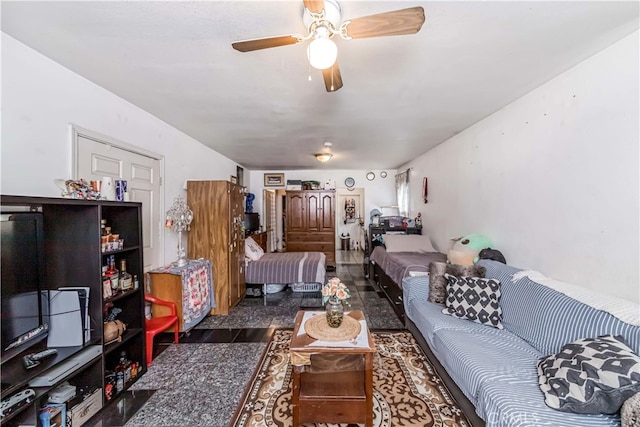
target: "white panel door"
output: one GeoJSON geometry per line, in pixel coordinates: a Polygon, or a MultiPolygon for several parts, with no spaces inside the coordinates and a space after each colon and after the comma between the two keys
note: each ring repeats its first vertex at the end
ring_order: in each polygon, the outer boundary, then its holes
{"type": "Polygon", "coordinates": [[[75,140],[75,179],[100,180],[104,177],[109,176],[113,178],[126,180],[130,201],[142,202],[143,255],[145,272],[163,265],[163,254],[161,241],[162,231],[160,215],[161,173],[161,160],[143,154],[117,147],[111,143],[83,134],[77,134],[75,140]]]}

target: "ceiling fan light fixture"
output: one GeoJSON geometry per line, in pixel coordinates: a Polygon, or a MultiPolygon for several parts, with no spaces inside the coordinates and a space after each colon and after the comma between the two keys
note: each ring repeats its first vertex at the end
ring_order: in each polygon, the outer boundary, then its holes
{"type": "Polygon", "coordinates": [[[311,41],[307,49],[307,55],[311,66],[317,69],[322,70],[332,67],[337,58],[337,46],[332,40],[327,37],[317,37],[311,41]]]}
{"type": "Polygon", "coordinates": [[[328,161],[329,160],[333,157],[333,154],[329,153],[317,153],[319,154],[315,154],[316,159],[321,162],[323,163],[328,161]]]}

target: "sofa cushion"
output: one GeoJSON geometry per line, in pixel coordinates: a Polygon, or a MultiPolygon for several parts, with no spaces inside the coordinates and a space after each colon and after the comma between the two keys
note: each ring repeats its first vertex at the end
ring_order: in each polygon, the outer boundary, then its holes
{"type": "Polygon", "coordinates": [[[486,267],[486,278],[497,278],[501,283],[501,305],[503,312],[502,323],[505,328],[517,334],[544,354],[558,353],[564,344],[586,337],[594,337],[608,334],[622,335],[632,350],[640,355],[640,328],[621,321],[608,313],[589,306],[525,277],[513,283],[512,276],[521,270],[490,260],[480,260],[477,264],[486,267]]]}
{"type": "Polygon", "coordinates": [[[631,350],[620,336],[607,335],[602,337],[581,339],[565,345],[559,353],[541,358],[538,363],[538,371],[540,387],[545,396],[545,403],[552,408],[563,411],[592,414],[604,413],[612,414],[618,411],[626,399],[640,390],[640,357],[631,350]]]}
{"type": "Polygon", "coordinates": [[[546,405],[538,384],[537,376],[521,375],[517,373],[511,376],[503,375],[486,380],[480,385],[476,407],[477,414],[486,421],[486,427],[593,427],[620,427],[620,416],[603,414],[591,415],[562,412],[552,409],[546,405]]]}
{"type": "Polygon", "coordinates": [[[443,262],[431,262],[429,265],[429,274],[430,278],[429,287],[429,301],[435,303],[445,306],[447,280],[444,276],[446,273],[458,277],[485,277],[485,268],[481,266],[464,266],[452,264],[448,264],[443,262]]]}
{"type": "MultiPolygon", "coordinates": [[[[433,338],[432,350],[452,378],[459,386],[472,403],[476,404],[478,397],[478,391],[482,383],[488,380],[503,376],[509,378],[536,378],[536,371],[535,364],[541,354],[517,336],[505,329],[501,330],[484,327],[480,328],[494,333],[470,333],[466,330],[444,329],[438,330],[433,338]]],[[[542,402],[542,394],[538,391],[538,398],[542,402]]],[[[470,322],[459,322],[476,325],[470,322]]]]}
{"type": "Polygon", "coordinates": [[[431,348],[434,346],[434,334],[437,334],[440,330],[447,329],[459,330],[471,335],[484,334],[498,334],[503,331],[495,328],[489,328],[481,324],[464,320],[442,313],[442,306],[426,301],[426,297],[419,297],[421,289],[424,289],[424,281],[418,281],[417,278],[405,278],[403,281],[403,300],[406,316],[416,325],[431,348]]]}
{"type": "Polygon", "coordinates": [[[489,279],[473,277],[457,277],[447,274],[444,275],[447,280],[447,298],[445,302],[445,307],[442,312],[461,319],[466,319],[478,323],[495,327],[499,329],[503,329],[501,322],[502,312],[500,305],[500,282],[494,279],[489,279]]]}

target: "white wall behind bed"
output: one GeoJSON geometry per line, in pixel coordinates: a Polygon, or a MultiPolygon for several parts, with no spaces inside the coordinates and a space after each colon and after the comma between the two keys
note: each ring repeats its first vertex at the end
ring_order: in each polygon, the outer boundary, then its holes
{"type": "Polygon", "coordinates": [[[449,238],[475,232],[489,236],[511,265],[536,269],[550,277],[637,302],[639,301],[639,217],[639,40],[636,32],[590,58],[402,167],[412,166],[411,213],[423,212],[425,232],[431,235],[436,248],[445,253],[450,247],[449,238]],[[427,205],[421,202],[422,179],[425,175],[429,180],[429,196],[427,205]]]}

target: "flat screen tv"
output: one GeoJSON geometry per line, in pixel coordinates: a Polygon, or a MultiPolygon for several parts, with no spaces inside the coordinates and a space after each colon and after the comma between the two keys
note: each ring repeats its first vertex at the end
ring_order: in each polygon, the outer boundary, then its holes
{"type": "Polygon", "coordinates": [[[0,288],[1,311],[0,327],[1,331],[0,358],[2,364],[47,336],[48,330],[48,297],[45,291],[43,217],[39,212],[0,213],[0,241],[1,277],[0,288]]]}
{"type": "Polygon", "coordinates": [[[260,226],[260,222],[259,213],[245,213],[245,230],[247,233],[251,233],[259,231],[260,226]]]}

